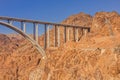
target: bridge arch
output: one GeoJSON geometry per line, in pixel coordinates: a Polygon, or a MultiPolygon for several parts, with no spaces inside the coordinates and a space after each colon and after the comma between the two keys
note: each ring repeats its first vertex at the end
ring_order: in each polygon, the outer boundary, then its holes
{"type": "Polygon", "coordinates": [[[46,57],[45,51],[44,51],[40,45],[27,34],[25,33],[21,30],[17,28],[17,27],[5,22],[0,21],[0,25],[2,25],[3,26],[11,29],[22,35],[23,37],[31,42],[41,54],[43,59],[47,58],[46,57]]]}

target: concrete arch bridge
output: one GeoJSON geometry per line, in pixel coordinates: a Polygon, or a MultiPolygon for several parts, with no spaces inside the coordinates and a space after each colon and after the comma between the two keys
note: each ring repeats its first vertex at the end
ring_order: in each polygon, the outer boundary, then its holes
{"type": "MultiPolygon", "coordinates": [[[[83,33],[86,35],[88,31],[89,33],[90,31],[90,27],[85,27],[73,25],[65,24],[61,24],[55,23],[45,22],[34,20],[24,19],[14,18],[8,17],[4,17],[0,16],[0,25],[2,25],[3,26],[11,29],[22,35],[24,38],[29,40],[37,49],[42,56],[43,62],[42,64],[44,64],[44,63],[46,59],[45,49],[50,46],[49,44],[50,40],[50,36],[48,35],[50,35],[49,28],[50,30],[49,26],[51,26],[49,25],[54,26],[54,37],[53,35],[54,39],[54,47],[59,47],[61,43],[60,40],[60,27],[63,27],[64,31],[63,29],[64,39],[64,43],[65,43],[69,40],[70,36],[69,38],[70,31],[69,30],[71,27],[73,31],[73,39],[75,42],[79,40],[78,37],[79,36],[78,31],[79,29],[86,32],[83,33]],[[39,30],[37,29],[41,26],[39,26],[40,24],[44,25],[44,48],[43,48],[38,44],[38,40],[39,34],[38,35],[39,30]],[[32,23],[33,25],[33,38],[29,36],[26,32],[26,26],[27,28],[26,23],[32,23]],[[22,28],[19,28],[13,24],[17,22],[19,22],[21,27],[22,28]]],[[[43,66],[44,68],[44,65],[43,66]]]]}

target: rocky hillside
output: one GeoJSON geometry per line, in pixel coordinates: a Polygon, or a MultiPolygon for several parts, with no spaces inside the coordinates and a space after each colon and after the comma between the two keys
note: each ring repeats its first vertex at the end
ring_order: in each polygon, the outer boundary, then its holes
{"type": "MultiPolygon", "coordinates": [[[[41,56],[31,43],[23,38],[17,38],[14,34],[13,38],[12,35],[6,35],[0,34],[0,42],[1,40],[0,45],[1,45],[0,48],[1,48],[0,55],[0,80],[28,80],[28,78],[30,71],[38,66],[39,66],[41,60],[41,56]]],[[[20,37],[22,36],[16,35],[20,37]]]]}
{"type": "Polygon", "coordinates": [[[120,78],[120,68],[119,70],[120,64],[120,57],[119,59],[120,53],[120,16],[118,13],[114,12],[99,12],[92,16],[82,13],[75,15],[71,16],[65,20],[64,19],[63,23],[80,25],[83,26],[89,26],[91,27],[91,31],[87,36],[83,36],[81,40],[80,41],[76,43],[72,42],[68,42],[60,47],[58,49],[54,50],[49,49],[47,53],[48,53],[48,61],[49,61],[47,65],[49,72],[46,73],[48,77],[47,78],[51,80],[94,80],[119,80],[120,78]],[[82,20],[86,20],[84,21],[82,23],[82,20]]]}
{"type": "MultiPolygon", "coordinates": [[[[41,75],[41,71],[39,67],[40,66],[41,56],[34,47],[28,41],[23,38],[13,37],[10,35],[5,35],[1,34],[0,37],[0,80],[35,80],[40,80],[40,78],[43,80],[120,80],[120,15],[116,12],[97,12],[94,16],[90,16],[90,15],[84,13],[80,13],[75,15],[73,15],[64,20],[62,23],[67,24],[71,24],[83,26],[90,26],[91,28],[91,32],[86,36],[83,35],[81,39],[77,42],[76,43],[71,40],[65,44],[61,44],[61,46],[55,48],[51,47],[46,50],[47,57],[47,61],[45,67],[45,71],[42,75],[42,78],[41,75]]],[[[53,28],[50,32],[52,35],[49,37],[53,40],[53,33],[54,29],[53,28]]],[[[42,43],[41,43],[43,46],[44,35],[39,38],[40,39],[42,43]]],[[[63,28],[61,28],[61,40],[63,40],[63,28]]],[[[72,28],[71,31],[72,33],[72,28]]]]}
{"type": "Polygon", "coordinates": [[[17,48],[20,41],[20,40],[14,37],[11,37],[11,38],[6,35],[2,34],[0,34],[0,54],[3,53],[11,53],[17,48]]]}
{"type": "Polygon", "coordinates": [[[98,12],[93,16],[88,15],[90,14],[81,13],[74,15],[73,15],[69,17],[61,23],[73,24],[83,26],[87,26],[91,27],[91,33],[92,31],[94,35],[96,32],[97,36],[99,34],[103,36],[105,36],[118,33],[119,31],[120,33],[120,26],[119,28],[120,24],[120,15],[116,12],[98,12]]]}

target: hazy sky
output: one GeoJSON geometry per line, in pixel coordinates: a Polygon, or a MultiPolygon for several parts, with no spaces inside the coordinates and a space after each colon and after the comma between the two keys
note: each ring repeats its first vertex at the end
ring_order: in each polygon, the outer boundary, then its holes
{"type": "Polygon", "coordinates": [[[100,11],[116,11],[120,13],[120,0],[0,0],[0,16],[6,16],[22,18],[33,19],[35,19],[43,21],[56,22],[60,22],[69,16],[73,14],[78,14],[76,13],[82,12],[93,15],[97,12],[100,11]]]}

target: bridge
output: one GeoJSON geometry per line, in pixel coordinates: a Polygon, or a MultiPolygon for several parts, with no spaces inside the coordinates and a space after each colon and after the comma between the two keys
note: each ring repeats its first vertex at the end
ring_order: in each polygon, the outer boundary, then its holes
{"type": "Polygon", "coordinates": [[[86,35],[88,31],[89,33],[90,31],[90,27],[76,26],[77,25],[62,24],[56,23],[44,22],[36,20],[22,19],[17,18],[5,17],[0,16],[0,25],[3,25],[5,27],[10,28],[15,31],[17,32],[30,41],[31,41],[32,44],[36,47],[43,57],[47,56],[46,55],[44,50],[45,49],[48,47],[50,47],[49,43],[50,41],[50,31],[49,33],[50,29],[49,26],[52,25],[50,26],[54,26],[54,47],[59,47],[61,42],[60,41],[60,27],[63,27],[64,31],[64,43],[68,42],[66,41],[69,40],[70,36],[69,38],[70,33],[69,28],[72,28],[73,32],[73,39],[76,43],[78,40],[78,36],[79,36],[78,32],[79,28],[81,31],[84,31],[84,35],[86,35]],[[38,28],[40,24],[44,25],[44,49],[38,44],[38,39],[39,41],[38,37],[39,37],[38,31],[39,32],[38,28]],[[26,32],[26,23],[32,23],[33,25],[33,38],[29,36],[26,32]],[[20,29],[16,26],[14,26],[14,23],[18,22],[19,22],[21,27],[20,29]]]}
{"type": "Polygon", "coordinates": [[[39,68],[41,71],[41,75],[43,74],[44,70],[47,57],[46,58],[45,49],[48,47],[50,47],[50,26],[53,26],[54,31],[51,33],[54,34],[54,47],[59,47],[61,43],[61,39],[60,41],[61,36],[60,34],[61,32],[64,36],[64,42],[65,44],[68,40],[69,42],[70,36],[70,27],[73,32],[73,41],[77,42],[79,40],[78,36],[79,38],[79,30],[80,30],[85,33],[82,36],[87,34],[87,32],[90,32],[90,27],[85,27],[73,25],[65,24],[52,23],[48,22],[37,21],[37,20],[21,19],[17,18],[5,17],[0,16],[0,25],[2,25],[3,26],[11,29],[22,35],[25,39],[29,40],[36,48],[42,56],[42,57],[39,68]],[[44,48],[41,47],[38,42],[39,41],[38,37],[39,39],[39,29],[37,28],[41,27],[40,24],[44,25],[44,48]],[[33,37],[31,37],[28,33],[27,35],[26,30],[28,26],[26,24],[28,23],[32,23],[33,25],[33,37]],[[14,23],[15,23],[19,22],[20,24],[19,26],[21,26],[21,28],[17,28],[19,27],[14,25],[14,23]],[[63,28],[63,32],[60,31],[60,28],[63,28]]]}

